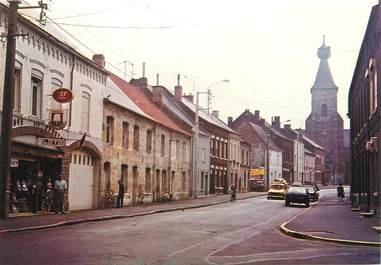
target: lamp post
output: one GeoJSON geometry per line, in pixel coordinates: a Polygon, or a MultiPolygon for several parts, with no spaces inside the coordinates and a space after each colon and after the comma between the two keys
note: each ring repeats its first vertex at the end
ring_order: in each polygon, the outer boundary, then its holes
{"type": "MultiPolygon", "coordinates": [[[[206,89],[206,91],[199,92],[198,90],[196,93],[196,100],[195,121],[195,130],[194,151],[195,149],[194,156],[195,157],[194,164],[194,169],[192,185],[192,198],[197,198],[198,188],[199,169],[198,166],[198,157],[199,149],[198,151],[199,139],[199,110],[204,110],[199,108],[199,95],[202,94],[208,94],[208,100],[211,93],[210,89],[209,88],[220,83],[225,82],[229,82],[228,78],[223,80],[210,84],[206,89]]],[[[208,106],[207,110],[209,115],[209,99],[208,102],[208,106]]],[[[206,182],[205,184],[205,189],[206,187],[206,182]]]]}

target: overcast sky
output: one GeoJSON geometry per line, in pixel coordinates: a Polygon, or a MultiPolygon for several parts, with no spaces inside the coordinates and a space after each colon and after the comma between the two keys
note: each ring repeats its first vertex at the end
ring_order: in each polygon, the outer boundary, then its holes
{"type": "MultiPolygon", "coordinates": [[[[146,75],[152,85],[156,84],[156,73],[160,74],[159,83],[171,89],[177,84],[176,75],[181,73],[181,83],[186,93],[205,90],[209,85],[228,78],[230,83],[221,83],[210,86],[213,92],[212,109],[220,111],[220,118],[226,122],[228,116],[236,117],[246,109],[261,111],[261,115],[269,122],[272,116],[281,115],[281,121],[290,120],[293,127],[304,127],[304,122],[311,109],[310,89],[314,82],[319,62],[316,52],[318,47],[322,44],[322,36],[326,35],[326,44],[332,47],[329,62],[335,83],[339,87],[338,98],[338,108],[347,129],[349,125],[346,117],[348,92],[359,50],[365,31],[371,9],[379,1],[355,0],[231,0],[110,0],[106,1],[94,0],[45,0],[49,7],[48,16],[82,43],[71,39],[74,45],[90,58],[94,52],[105,54],[108,69],[123,77],[124,73],[124,66],[122,62],[127,60],[127,79],[131,77],[133,70],[135,79],[142,76],[142,63],[146,61],[146,75]]],[[[35,4],[38,0],[28,0],[29,3],[35,4]]]]}

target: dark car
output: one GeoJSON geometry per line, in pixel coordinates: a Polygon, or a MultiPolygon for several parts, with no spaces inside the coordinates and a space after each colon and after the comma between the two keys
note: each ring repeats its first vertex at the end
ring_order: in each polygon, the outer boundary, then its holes
{"type": "Polygon", "coordinates": [[[302,187],[290,186],[286,194],[285,200],[285,204],[286,206],[290,206],[291,203],[295,203],[304,204],[307,206],[305,207],[309,207],[310,201],[310,196],[307,187],[302,187]]]}
{"type": "Polygon", "coordinates": [[[319,197],[319,191],[317,190],[313,187],[308,187],[309,197],[310,195],[310,201],[314,202],[317,201],[318,201],[319,197]]]}

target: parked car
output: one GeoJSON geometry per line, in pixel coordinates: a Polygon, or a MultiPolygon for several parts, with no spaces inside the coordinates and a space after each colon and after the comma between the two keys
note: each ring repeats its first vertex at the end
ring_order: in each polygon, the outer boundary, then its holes
{"type": "Polygon", "coordinates": [[[319,191],[317,190],[313,187],[308,187],[309,197],[310,195],[310,201],[314,202],[319,200],[319,191]]]}
{"type": "Polygon", "coordinates": [[[309,207],[310,202],[310,198],[309,194],[308,189],[307,187],[291,186],[292,187],[289,187],[286,194],[285,203],[286,206],[290,206],[292,202],[293,203],[305,204],[307,208],[308,207],[309,207]]]}
{"type": "Polygon", "coordinates": [[[267,199],[277,198],[280,199],[284,199],[286,194],[287,189],[287,185],[283,183],[275,183],[271,184],[270,188],[268,191],[267,199]]]}

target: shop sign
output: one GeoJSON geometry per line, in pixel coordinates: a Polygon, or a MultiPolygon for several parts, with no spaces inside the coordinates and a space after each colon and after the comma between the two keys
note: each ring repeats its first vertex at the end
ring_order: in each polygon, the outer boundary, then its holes
{"type": "Polygon", "coordinates": [[[71,102],[74,96],[73,95],[72,91],[66,88],[59,88],[53,92],[53,99],[60,103],[67,103],[71,102]]]}
{"type": "Polygon", "coordinates": [[[53,138],[39,138],[41,139],[40,142],[42,146],[64,146],[66,145],[66,141],[65,139],[53,138]]]}
{"type": "Polygon", "coordinates": [[[250,176],[263,176],[264,174],[264,168],[260,167],[261,168],[255,168],[251,169],[250,174],[250,176]]]}
{"type": "Polygon", "coordinates": [[[10,166],[16,168],[14,167],[18,167],[19,160],[17,159],[11,158],[10,162],[10,166]]]}

